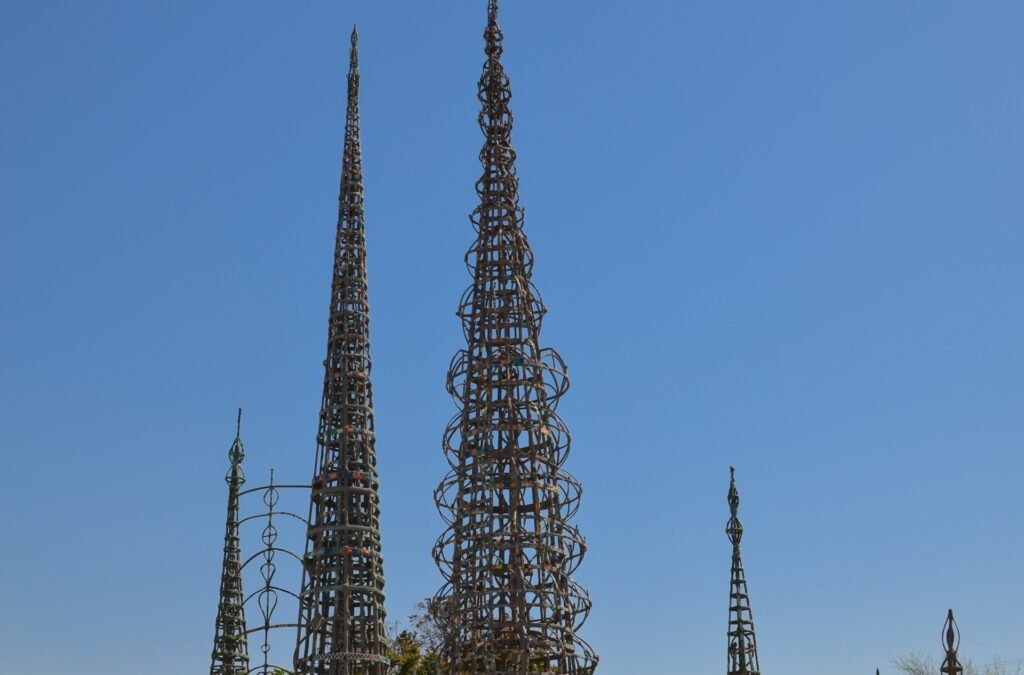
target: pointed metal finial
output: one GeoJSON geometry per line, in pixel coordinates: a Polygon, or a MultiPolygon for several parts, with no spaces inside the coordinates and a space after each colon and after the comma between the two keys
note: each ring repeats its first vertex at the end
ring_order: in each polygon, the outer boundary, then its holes
{"type": "Polygon", "coordinates": [[[236,422],[236,435],[229,449],[229,457],[232,466],[232,470],[226,478],[230,483],[232,474],[233,476],[237,470],[237,474],[243,483],[245,479],[241,471],[241,464],[245,457],[244,446],[242,442],[240,433],[242,413],[242,409],[239,407],[236,422]]]}
{"type": "Polygon", "coordinates": [[[946,655],[940,671],[944,675],[962,675],[963,668],[958,659],[958,651],[960,639],[959,629],[954,617],[953,611],[951,608],[948,612],[947,619],[943,629],[943,645],[946,651],[946,655]]]}
{"type": "Polygon", "coordinates": [[[484,34],[486,45],[485,52],[491,59],[499,59],[503,52],[503,48],[502,44],[504,36],[498,24],[498,0],[489,0],[488,9],[488,22],[484,34]]]}
{"type": "Polygon", "coordinates": [[[351,35],[350,64],[350,75],[357,73],[359,64],[358,45],[358,33],[356,25],[354,23],[351,35]]]}
{"type": "Polygon", "coordinates": [[[730,467],[730,487],[727,499],[730,507],[731,517],[727,526],[727,533],[731,542],[738,547],[743,534],[743,527],[738,518],[738,510],[740,502],[740,498],[736,483],[734,467],[730,467]]]}

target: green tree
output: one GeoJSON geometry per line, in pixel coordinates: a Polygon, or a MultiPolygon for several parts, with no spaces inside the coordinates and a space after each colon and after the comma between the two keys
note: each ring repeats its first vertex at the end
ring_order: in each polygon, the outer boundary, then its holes
{"type": "Polygon", "coordinates": [[[448,671],[439,655],[425,650],[422,641],[415,631],[404,630],[389,644],[389,655],[391,663],[390,675],[445,675],[448,671]]]}
{"type": "Polygon", "coordinates": [[[425,652],[434,657],[440,662],[447,661],[450,654],[450,646],[456,637],[457,623],[457,617],[450,598],[443,598],[431,597],[418,603],[413,614],[408,618],[425,652]]]}

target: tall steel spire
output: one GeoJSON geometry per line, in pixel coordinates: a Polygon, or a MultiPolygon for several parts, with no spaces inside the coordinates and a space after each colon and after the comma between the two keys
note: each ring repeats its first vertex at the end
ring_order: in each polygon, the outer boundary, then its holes
{"type": "Polygon", "coordinates": [[[740,546],[743,533],[743,527],[738,517],[740,499],[735,479],[735,469],[730,467],[731,478],[728,499],[731,515],[727,525],[726,532],[733,547],[731,573],[728,643],[728,675],[759,675],[759,664],[755,632],[746,579],[741,556],[740,546]]]}
{"type": "Polygon", "coordinates": [[[358,96],[360,80],[356,29],[352,29],[348,97],[328,335],[323,392],[302,587],[295,669],[298,675],[384,675],[389,661],[386,654],[383,563],[381,552],[379,489],[373,416],[362,175],[358,96]]]}
{"type": "Polygon", "coordinates": [[[959,629],[954,617],[953,611],[951,608],[948,613],[946,622],[943,629],[943,645],[946,651],[946,655],[940,670],[943,675],[962,675],[964,670],[958,659],[958,651],[960,639],[959,629]]]}
{"type": "Polygon", "coordinates": [[[528,673],[591,674],[598,658],[577,634],[591,608],[588,594],[571,579],[585,552],[585,540],[571,523],[580,503],[581,485],[563,469],[570,447],[569,431],[554,410],[568,387],[565,364],[554,350],[539,347],[541,323],[546,310],[531,280],[534,255],[523,231],[512,135],[511,86],[500,60],[504,48],[496,0],[489,0],[485,44],[486,59],[477,94],[482,107],[478,120],[485,139],[480,158],[484,173],[475,185],[481,203],[470,217],[478,237],[464,259],[474,279],[458,308],[468,346],[453,358],[448,377],[448,390],[461,410],[449,424],[442,443],[451,469],[434,494],[447,527],[435,546],[435,558],[447,582],[438,595],[451,612],[453,636],[445,654],[452,673],[480,675],[524,675],[528,673]]]}
{"type": "Polygon", "coordinates": [[[244,449],[240,435],[241,412],[239,408],[236,429],[236,436],[229,450],[230,468],[225,478],[228,485],[228,502],[220,594],[215,630],[215,636],[210,675],[248,675],[249,661],[242,581],[242,567],[239,528],[239,492],[246,479],[241,466],[244,459],[244,449]]]}

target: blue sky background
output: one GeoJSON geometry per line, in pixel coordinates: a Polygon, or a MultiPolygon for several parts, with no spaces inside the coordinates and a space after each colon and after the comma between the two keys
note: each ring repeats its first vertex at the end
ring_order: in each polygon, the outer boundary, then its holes
{"type": "MultiPolygon", "coordinates": [[[[1024,92],[1024,4],[1014,1],[723,2],[506,2],[503,14],[528,234],[537,251],[536,281],[551,309],[541,341],[564,353],[574,384],[561,409],[576,441],[568,467],[586,486],[579,522],[591,546],[579,577],[596,604],[583,634],[601,655],[605,675],[716,673],[724,668],[729,549],[725,534],[728,465],[739,466],[746,558],[765,672],[805,675],[866,673],[913,648],[936,654],[945,610],[959,611],[965,656],[1024,658],[1024,415],[1024,92]]],[[[430,494],[445,470],[439,437],[454,408],[443,389],[446,366],[463,339],[453,310],[469,279],[462,265],[478,173],[475,87],[482,63],[483,2],[7,0],[0,6],[0,414],[1,490],[0,647],[5,672],[39,675],[175,675],[208,669],[223,533],[224,475],[237,405],[243,406],[251,485],[273,465],[285,481],[311,476],[324,347],[343,120],[347,38],[353,20],[360,23],[373,342],[389,611],[400,619],[441,583],[428,551],[442,527],[430,494]]]]}

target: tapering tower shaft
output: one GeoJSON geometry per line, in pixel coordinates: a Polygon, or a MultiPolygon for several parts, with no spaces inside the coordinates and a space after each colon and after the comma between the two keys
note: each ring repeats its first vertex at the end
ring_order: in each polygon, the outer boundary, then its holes
{"type": "Polygon", "coordinates": [[[383,566],[379,520],[380,513],[372,394],[363,197],[363,185],[358,97],[360,81],[356,33],[353,29],[343,157],[324,380],[303,578],[295,668],[300,675],[384,675],[387,669],[383,566]]]}
{"type": "Polygon", "coordinates": [[[726,532],[732,545],[732,554],[728,642],[728,675],[759,675],[759,664],[755,631],[746,578],[741,556],[740,546],[743,533],[743,527],[738,517],[740,499],[735,479],[735,469],[730,467],[731,479],[728,500],[730,506],[731,516],[728,522],[726,532]]]}
{"type": "Polygon", "coordinates": [[[244,603],[245,598],[242,585],[242,567],[239,526],[239,492],[246,479],[242,468],[244,449],[240,436],[241,409],[239,410],[235,438],[229,450],[230,468],[225,478],[228,485],[228,500],[220,592],[210,673],[214,675],[248,675],[249,661],[244,603]]]}
{"type": "Polygon", "coordinates": [[[498,0],[490,0],[485,38],[486,59],[478,91],[484,144],[480,157],[484,172],[475,186],[481,203],[470,217],[478,237],[465,258],[474,280],[458,308],[468,346],[452,360],[447,387],[461,410],[448,425],[443,444],[451,469],[436,491],[437,503],[448,528],[435,545],[435,557],[447,583],[439,594],[453,618],[453,635],[446,654],[452,674],[523,675],[529,673],[590,674],[598,659],[576,633],[590,609],[589,595],[571,579],[585,552],[585,541],[571,522],[577,510],[582,488],[563,468],[569,449],[569,431],[554,410],[568,386],[564,363],[554,350],[540,348],[539,336],[545,309],[532,280],[533,254],[523,230],[512,139],[511,86],[501,62],[504,37],[498,23],[498,0]]]}

